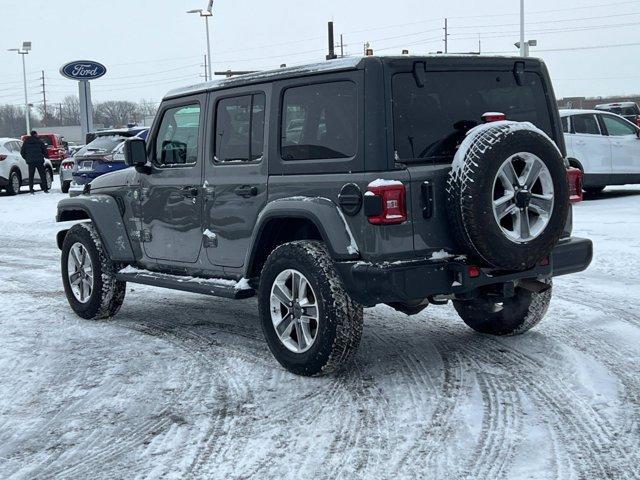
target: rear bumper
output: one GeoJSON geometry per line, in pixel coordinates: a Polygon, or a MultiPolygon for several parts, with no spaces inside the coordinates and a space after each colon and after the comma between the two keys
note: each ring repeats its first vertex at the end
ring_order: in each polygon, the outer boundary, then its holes
{"type": "Polygon", "coordinates": [[[591,240],[572,237],[560,242],[553,250],[548,265],[539,265],[529,270],[516,272],[497,271],[490,269],[481,269],[479,277],[471,278],[468,273],[468,264],[459,260],[438,260],[422,259],[392,263],[338,262],[336,266],[349,293],[355,300],[365,306],[371,306],[381,303],[409,303],[423,300],[436,295],[463,295],[484,286],[496,284],[503,284],[524,279],[543,279],[577,272],[585,270],[591,262],[593,253],[591,240]]]}

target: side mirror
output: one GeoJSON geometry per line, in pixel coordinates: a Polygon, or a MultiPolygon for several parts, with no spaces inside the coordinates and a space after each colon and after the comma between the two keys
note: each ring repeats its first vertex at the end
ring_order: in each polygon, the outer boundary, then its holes
{"type": "Polygon", "coordinates": [[[125,141],[124,151],[125,161],[128,166],[132,166],[138,168],[145,166],[147,162],[146,142],[142,139],[133,137],[125,141]]]}

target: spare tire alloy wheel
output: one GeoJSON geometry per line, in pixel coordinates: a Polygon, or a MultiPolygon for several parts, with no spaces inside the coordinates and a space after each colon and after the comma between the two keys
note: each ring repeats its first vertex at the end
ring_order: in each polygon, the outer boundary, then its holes
{"type": "Polygon", "coordinates": [[[469,132],[455,156],[447,188],[448,214],[454,236],[462,253],[466,254],[469,260],[480,265],[504,270],[521,271],[531,268],[543,257],[550,254],[562,235],[570,206],[566,168],[561,154],[554,143],[540,130],[528,123],[507,122],[493,125],[483,125],[469,132]]]}
{"type": "Polygon", "coordinates": [[[304,353],[312,347],[316,339],[318,331],[318,307],[315,292],[306,277],[297,270],[289,269],[283,271],[276,277],[271,289],[270,303],[271,319],[278,338],[287,349],[294,353],[304,353]]]}
{"type": "Polygon", "coordinates": [[[94,285],[93,276],[93,265],[89,254],[83,243],[77,242],[70,249],[67,262],[68,266],[67,273],[71,290],[76,300],[84,304],[90,300],[94,285]]]}
{"type": "Polygon", "coordinates": [[[517,243],[525,243],[538,237],[545,229],[549,223],[553,209],[554,201],[554,191],[553,182],[549,170],[539,157],[529,152],[520,152],[509,157],[498,170],[493,187],[493,208],[494,218],[508,239],[517,243]]]}

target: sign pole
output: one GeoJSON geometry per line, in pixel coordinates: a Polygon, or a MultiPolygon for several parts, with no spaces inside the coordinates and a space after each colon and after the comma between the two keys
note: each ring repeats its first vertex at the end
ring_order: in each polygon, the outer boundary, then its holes
{"type": "Polygon", "coordinates": [[[78,82],[79,88],[80,117],[81,123],[82,133],[85,138],[87,134],[93,130],[93,111],[91,97],[90,82],[87,80],[82,80],[78,82]]]}

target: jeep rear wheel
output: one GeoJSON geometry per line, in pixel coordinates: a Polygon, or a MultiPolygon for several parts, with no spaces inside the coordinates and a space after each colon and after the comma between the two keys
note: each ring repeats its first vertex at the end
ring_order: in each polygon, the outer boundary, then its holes
{"type": "Polygon", "coordinates": [[[81,223],[73,226],[66,235],[62,247],[61,266],[63,283],[68,302],[76,314],[85,319],[102,319],[111,317],[118,312],[123,302],[126,290],[126,283],[117,281],[115,277],[117,272],[116,265],[108,257],[98,233],[92,223],[81,223]]]}
{"type": "Polygon", "coordinates": [[[472,261],[493,267],[508,270],[524,270],[532,267],[539,259],[549,254],[558,241],[563,231],[569,207],[568,186],[565,167],[560,152],[546,135],[531,125],[511,122],[480,127],[476,132],[471,131],[456,154],[449,181],[447,192],[450,219],[457,242],[472,261]]]}
{"type": "Polygon", "coordinates": [[[492,296],[484,295],[471,300],[453,300],[454,307],[464,322],[475,331],[482,333],[501,336],[522,334],[537,325],[546,314],[552,295],[552,287],[538,293],[521,288],[516,288],[514,297],[502,299],[492,296]]]}
{"type": "Polygon", "coordinates": [[[346,364],[353,357],[361,338],[363,318],[362,307],[352,300],[346,292],[326,248],[318,241],[296,241],[279,246],[268,257],[261,273],[258,291],[259,312],[263,332],[271,352],[281,365],[293,373],[307,376],[335,371],[346,364]]]}

